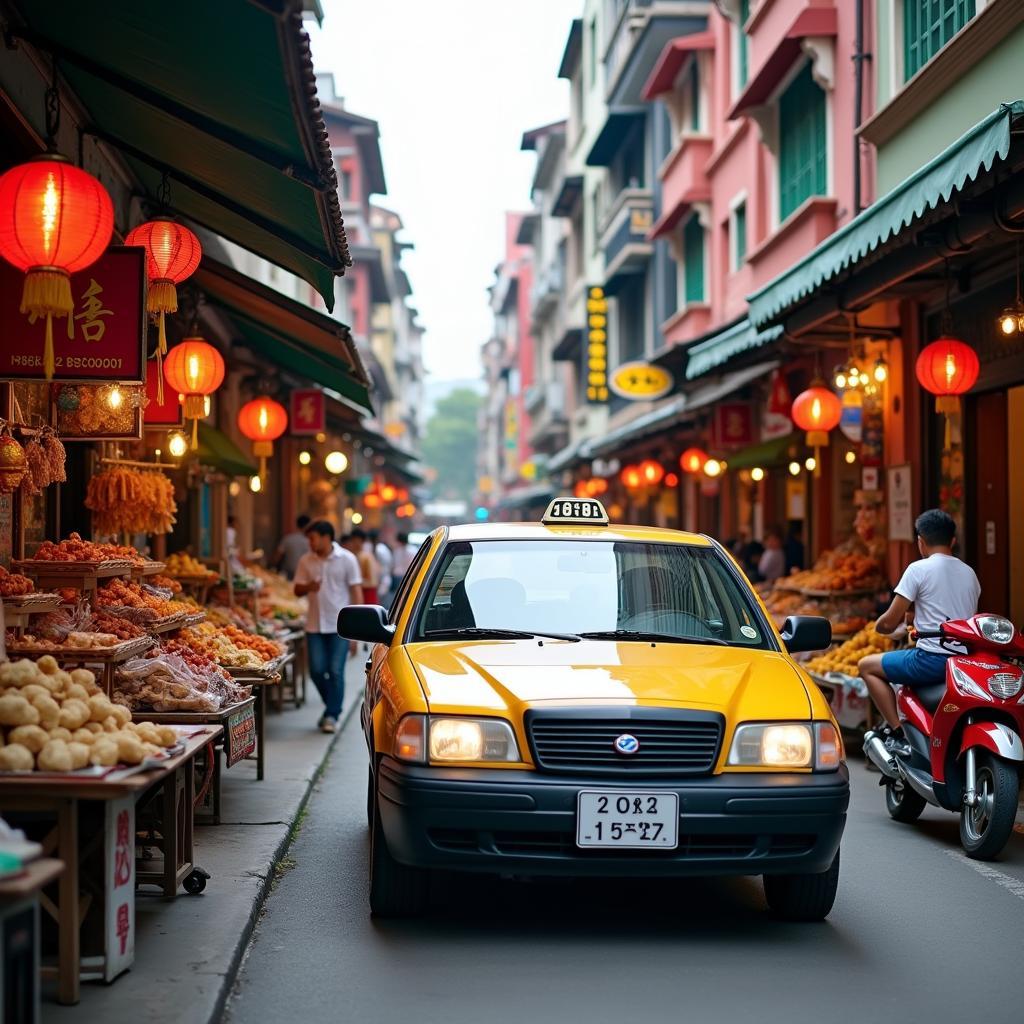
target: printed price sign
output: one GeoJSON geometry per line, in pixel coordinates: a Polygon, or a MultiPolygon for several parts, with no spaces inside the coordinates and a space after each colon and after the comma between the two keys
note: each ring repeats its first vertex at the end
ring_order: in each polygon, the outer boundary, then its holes
{"type": "Polygon", "coordinates": [[[240,709],[229,717],[226,724],[225,748],[226,760],[226,767],[230,767],[254,753],[256,744],[256,736],[254,706],[251,702],[247,707],[240,709]]]}
{"type": "Polygon", "coordinates": [[[104,845],[105,883],[104,888],[105,950],[103,980],[109,982],[131,966],[134,960],[135,895],[135,804],[132,795],[121,799],[105,801],[105,828],[104,845]]]}
{"type": "MultiPolygon", "coordinates": [[[[74,309],[70,318],[58,318],[53,321],[55,364],[54,380],[62,381],[94,382],[100,380],[142,384],[145,380],[146,302],[145,253],[144,248],[115,246],[107,250],[96,263],[70,277],[74,309]]],[[[43,365],[45,322],[40,318],[33,323],[19,311],[25,275],[7,262],[0,259],[0,320],[4,325],[4,340],[0,348],[0,379],[45,380],[43,365]]]]}

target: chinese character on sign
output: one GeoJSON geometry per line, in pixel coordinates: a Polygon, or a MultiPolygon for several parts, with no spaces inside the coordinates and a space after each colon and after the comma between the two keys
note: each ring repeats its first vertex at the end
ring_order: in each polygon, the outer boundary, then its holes
{"type": "Polygon", "coordinates": [[[117,822],[114,875],[114,886],[118,888],[129,883],[131,879],[131,862],[132,852],[129,833],[129,816],[127,811],[122,810],[118,815],[117,822]]]}
{"type": "Polygon", "coordinates": [[[90,283],[82,296],[83,312],[75,314],[74,319],[81,322],[82,332],[86,341],[92,343],[101,341],[105,333],[107,324],[100,318],[114,315],[112,310],[105,308],[101,296],[104,288],[94,279],[90,279],[90,283]]]}
{"type": "Polygon", "coordinates": [[[303,436],[314,435],[325,430],[326,423],[324,394],[319,388],[299,389],[292,392],[290,425],[292,434],[303,436]]]}
{"type": "Polygon", "coordinates": [[[128,936],[130,931],[130,920],[129,907],[127,903],[123,903],[118,906],[116,920],[117,924],[116,933],[120,941],[120,954],[123,956],[126,952],[128,936]]]}
{"type": "Polygon", "coordinates": [[[720,403],[715,407],[714,422],[715,442],[720,446],[733,448],[751,444],[753,440],[753,432],[752,411],[749,403],[720,403]]]}

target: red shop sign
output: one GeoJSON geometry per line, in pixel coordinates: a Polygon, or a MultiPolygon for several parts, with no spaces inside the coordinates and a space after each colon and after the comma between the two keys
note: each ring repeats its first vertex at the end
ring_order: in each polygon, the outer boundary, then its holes
{"type": "MultiPolygon", "coordinates": [[[[98,380],[143,384],[147,322],[145,310],[146,293],[145,254],[144,248],[115,246],[107,250],[95,264],[70,276],[74,310],[72,317],[54,320],[55,380],[86,383],[98,380]],[[67,336],[70,322],[72,337],[67,336]]],[[[34,324],[19,311],[25,275],[4,260],[0,260],[0,318],[5,330],[0,352],[0,379],[45,380],[43,364],[45,322],[38,318],[34,324]]]]}
{"type": "Polygon", "coordinates": [[[176,391],[168,385],[164,387],[164,403],[158,403],[158,369],[155,360],[148,360],[146,366],[146,395],[149,401],[144,410],[144,426],[175,427],[183,427],[183,406],[176,391]]]}
{"type": "Polygon", "coordinates": [[[750,404],[741,402],[726,402],[717,404],[714,411],[713,430],[713,439],[716,447],[731,448],[746,446],[753,443],[753,418],[750,404]]]}
{"type": "Polygon", "coordinates": [[[324,393],[318,389],[299,389],[292,392],[290,398],[290,433],[295,436],[310,436],[325,431],[326,421],[324,393]]]}

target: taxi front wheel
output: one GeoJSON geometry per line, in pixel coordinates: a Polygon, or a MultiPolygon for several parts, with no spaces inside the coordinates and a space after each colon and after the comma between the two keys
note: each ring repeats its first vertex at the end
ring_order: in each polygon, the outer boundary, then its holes
{"type": "Polygon", "coordinates": [[[375,917],[405,917],[419,915],[426,908],[429,882],[429,876],[426,871],[404,865],[395,860],[388,849],[379,814],[379,797],[374,786],[373,792],[369,876],[369,899],[371,914],[375,917]]]}
{"type": "Polygon", "coordinates": [[[837,891],[840,861],[840,855],[838,850],[828,871],[814,874],[776,875],[763,875],[763,883],[766,900],[771,910],[778,916],[790,921],[820,921],[825,919],[833,907],[837,891]]]}

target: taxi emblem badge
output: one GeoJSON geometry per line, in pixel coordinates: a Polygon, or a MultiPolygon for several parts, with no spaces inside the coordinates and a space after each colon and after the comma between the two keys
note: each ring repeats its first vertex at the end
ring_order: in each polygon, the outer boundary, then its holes
{"type": "Polygon", "coordinates": [[[624,755],[634,755],[639,749],[639,742],[636,737],[630,734],[622,734],[615,739],[614,743],[614,747],[617,752],[624,755]]]}

